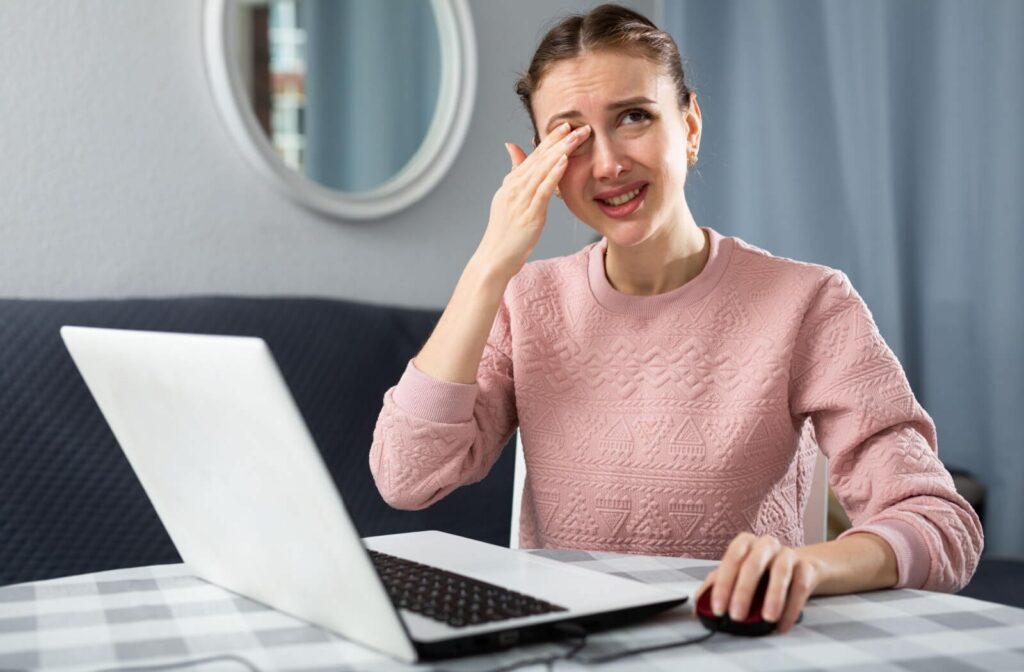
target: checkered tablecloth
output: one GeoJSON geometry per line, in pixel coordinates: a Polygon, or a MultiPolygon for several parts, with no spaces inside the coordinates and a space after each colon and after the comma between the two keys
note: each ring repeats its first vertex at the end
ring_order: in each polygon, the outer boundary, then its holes
{"type": "MultiPolygon", "coordinates": [[[[483,671],[514,661],[564,652],[565,644],[544,644],[496,654],[414,667],[402,665],[344,639],[194,577],[183,564],[111,571],[0,588],[0,670],[50,669],[71,670],[113,670],[172,669],[241,671],[248,670],[422,670],[483,671]]],[[[806,608],[803,622],[788,634],[749,639],[718,634],[704,643],[642,655],[591,668],[578,661],[559,661],[555,670],[790,670],[867,671],[1024,670],[1024,610],[962,597],[908,590],[813,599],[806,608]]],[[[714,564],[707,561],[564,551],[534,551],[547,557],[693,593],[714,564]]],[[[684,639],[704,632],[686,605],[638,626],[592,636],[579,658],[684,639]]]]}

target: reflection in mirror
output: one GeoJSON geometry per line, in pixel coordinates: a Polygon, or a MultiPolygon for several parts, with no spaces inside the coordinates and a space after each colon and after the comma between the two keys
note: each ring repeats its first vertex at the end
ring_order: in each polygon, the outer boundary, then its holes
{"type": "Polygon", "coordinates": [[[441,51],[433,3],[422,0],[251,0],[235,5],[239,14],[234,56],[255,117],[285,165],[331,190],[352,193],[373,190],[399,174],[422,145],[436,113],[440,85],[441,51]]]}

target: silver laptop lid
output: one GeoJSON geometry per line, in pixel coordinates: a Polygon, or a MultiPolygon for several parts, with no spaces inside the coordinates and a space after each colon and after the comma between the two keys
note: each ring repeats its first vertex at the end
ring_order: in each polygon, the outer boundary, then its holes
{"type": "Polygon", "coordinates": [[[416,652],[371,563],[317,449],[264,340],[257,338],[191,335],[64,326],[60,331],[73,359],[184,561],[202,578],[324,627],[402,660],[415,661],[416,652]]]}

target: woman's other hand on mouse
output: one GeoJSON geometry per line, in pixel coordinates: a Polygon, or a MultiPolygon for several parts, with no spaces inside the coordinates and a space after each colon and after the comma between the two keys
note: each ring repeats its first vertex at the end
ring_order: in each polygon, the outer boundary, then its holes
{"type": "Polygon", "coordinates": [[[545,225],[548,204],[568,165],[568,155],[590,134],[590,126],[583,126],[571,131],[571,124],[565,123],[558,126],[544,138],[529,156],[517,145],[505,144],[513,166],[492,199],[488,226],[474,257],[494,272],[509,280],[522,268],[536,244],[545,225]]]}
{"type": "Polygon", "coordinates": [[[727,613],[733,621],[746,619],[756,588],[765,572],[770,573],[762,614],[764,619],[778,624],[777,631],[784,634],[793,627],[807,601],[819,585],[821,573],[817,560],[802,554],[796,549],[784,546],[774,536],[759,537],[745,532],[738,535],[730,544],[719,566],[707,576],[697,592],[698,597],[707,589],[711,589],[711,608],[718,617],[727,613]]]}

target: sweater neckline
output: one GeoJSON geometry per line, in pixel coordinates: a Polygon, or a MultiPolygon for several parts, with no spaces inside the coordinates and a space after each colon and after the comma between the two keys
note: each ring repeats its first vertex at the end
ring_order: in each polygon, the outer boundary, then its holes
{"type": "Polygon", "coordinates": [[[632,295],[623,293],[614,288],[606,276],[604,261],[608,243],[606,236],[590,247],[588,266],[589,283],[592,295],[599,304],[609,311],[643,317],[654,317],[671,307],[684,307],[699,302],[717,285],[727,267],[733,248],[733,239],[723,236],[711,228],[701,227],[702,231],[707,233],[710,249],[707,263],[698,275],[682,286],[664,293],[653,295],[632,295]]]}

